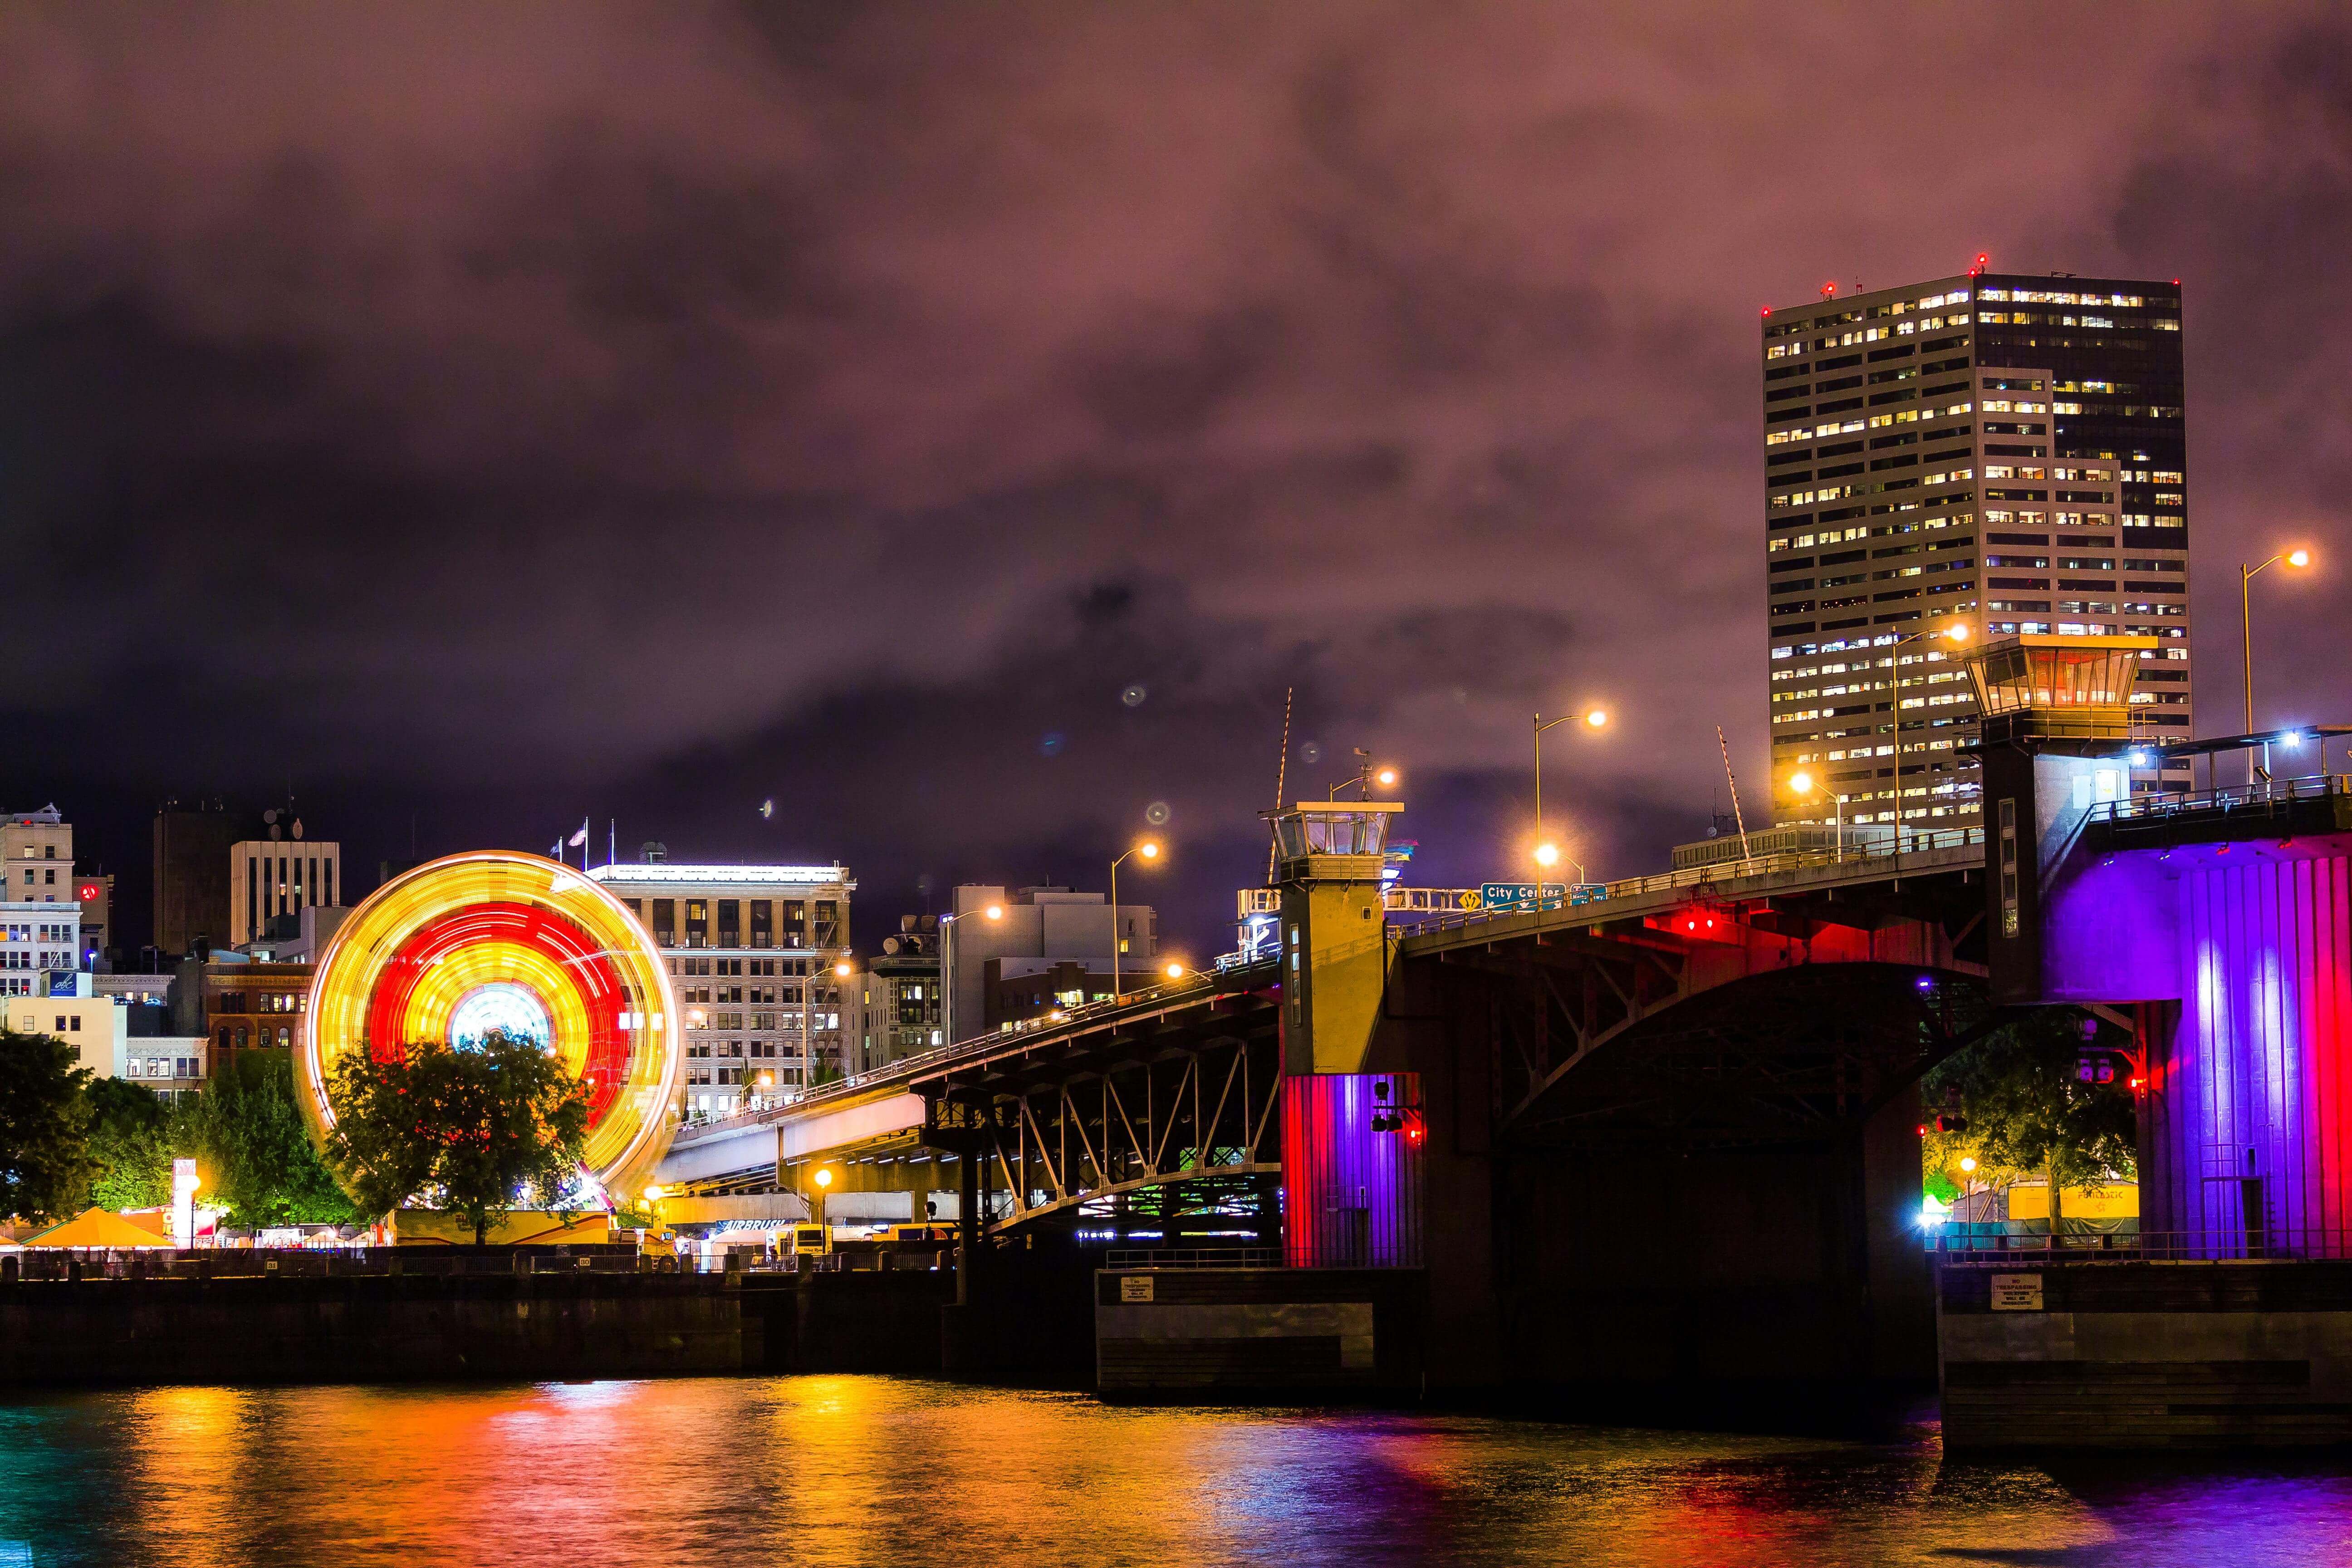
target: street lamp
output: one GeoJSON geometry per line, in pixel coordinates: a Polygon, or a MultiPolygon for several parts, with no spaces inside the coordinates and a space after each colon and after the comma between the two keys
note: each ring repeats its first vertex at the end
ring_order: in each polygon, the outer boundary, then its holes
{"type": "Polygon", "coordinates": [[[1117,878],[1118,866],[1130,857],[1139,857],[1147,863],[1156,863],[1161,853],[1161,846],[1154,840],[1145,839],[1139,842],[1111,862],[1109,870],[1114,989],[1114,1004],[1121,997],[1121,988],[1119,958],[1123,940],[1119,932],[1120,916],[1117,878]]]}
{"type": "Polygon", "coordinates": [[[1564,862],[1577,869],[1579,884],[1589,883],[1590,878],[1581,863],[1566,855],[1557,843],[1548,840],[1537,843],[1530,856],[1541,868],[1549,869],[1564,862]]]}
{"type": "MultiPolygon", "coordinates": [[[[1791,774],[1788,782],[1791,794],[1800,797],[1810,795],[1815,791],[1816,784],[1810,772],[1801,770],[1791,774]]],[[[1834,803],[1836,826],[1835,843],[1835,857],[1838,863],[1843,863],[1843,795],[1832,791],[1823,790],[1834,803]]],[[[1900,788],[1899,757],[1898,752],[1897,785],[1899,812],[1900,788]]],[[[1899,706],[1896,719],[1899,726],[1899,706]]]]}
{"type": "Polygon", "coordinates": [[[956,922],[976,913],[989,922],[1001,922],[1004,914],[1003,905],[992,903],[978,910],[949,914],[940,919],[940,932],[942,972],[942,1032],[948,1044],[953,1045],[958,1039],[956,1012],[957,954],[959,943],[954,927],[956,922]]]}
{"type": "Polygon", "coordinates": [[[1549,721],[1542,721],[1539,711],[1533,716],[1533,734],[1535,777],[1535,825],[1538,842],[1542,841],[1541,811],[1541,760],[1540,741],[1542,733],[1550,729],[1578,719],[1589,729],[1598,731],[1609,723],[1609,715],[1603,709],[1592,708],[1580,714],[1567,714],[1549,721]]]}
{"type": "Polygon", "coordinates": [[[1327,793],[1327,800],[1336,801],[1338,788],[1358,786],[1362,798],[1369,800],[1370,788],[1375,783],[1383,788],[1392,788],[1398,784],[1401,774],[1394,765],[1376,765],[1370,760],[1370,753],[1360,748],[1354,748],[1354,754],[1359,760],[1358,771],[1352,775],[1331,785],[1327,793]]]}
{"type": "Polygon", "coordinates": [[[820,1225],[824,1225],[824,1199],[833,1180],[833,1175],[829,1169],[821,1166],[814,1173],[814,1180],[818,1190],[815,1195],[814,1220],[820,1225]]]}
{"type": "MultiPolygon", "coordinates": [[[[1904,745],[1901,734],[1903,679],[1901,648],[1914,642],[1931,639],[1945,639],[1956,644],[1968,642],[1971,632],[1966,622],[1955,622],[1940,629],[1925,629],[1896,639],[1890,647],[1894,670],[1893,690],[1895,821],[1895,848],[1898,871],[1906,809],[1902,775],[1904,745]]],[[[1923,712],[1923,727],[1927,722],[1923,712]]]]}
{"type": "MultiPolygon", "coordinates": [[[[2278,552],[2256,565],[2241,564],[2242,608],[2242,637],[2243,666],[2244,733],[2252,734],[2255,723],[2253,695],[2252,682],[2250,598],[2251,578],[2273,564],[2283,563],[2291,568],[2299,570],[2310,566],[2312,556],[2307,549],[2298,547],[2290,551],[2278,552]]],[[[2253,758],[2249,751],[2250,783],[2253,758]]]]}

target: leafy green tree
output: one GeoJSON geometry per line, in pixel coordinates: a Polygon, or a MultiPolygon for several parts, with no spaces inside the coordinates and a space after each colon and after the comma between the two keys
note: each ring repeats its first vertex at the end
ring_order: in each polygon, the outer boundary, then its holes
{"type": "Polygon", "coordinates": [[[93,1110],[84,1090],[92,1075],[79,1065],[74,1047],[53,1037],[0,1030],[0,1214],[34,1218],[62,1218],[85,1207],[99,1165],[89,1146],[93,1110]]]}
{"type": "Polygon", "coordinates": [[[332,1071],[328,1089],[336,1117],[327,1158],[363,1213],[380,1215],[428,1189],[471,1225],[479,1246],[493,1225],[530,1194],[550,1206],[576,1178],[586,1139],[589,1103],[585,1086],[538,1043],[493,1031],[475,1048],[455,1048],[437,1043],[410,1044],[396,1057],[380,1060],[364,1052],[349,1052],[332,1071]]]}
{"type": "Polygon", "coordinates": [[[161,1097],[139,1082],[120,1079],[100,1079],[89,1083],[86,1091],[93,1117],[89,1146],[100,1168],[91,1192],[96,1202],[113,1210],[161,1207],[170,1204],[173,1137],[172,1111],[161,1097]]]}
{"type": "Polygon", "coordinates": [[[308,1222],[341,1223],[355,1217],[352,1206],[313,1144],[296,1097],[289,1056],[280,1051],[239,1052],[215,1072],[174,1132],[174,1151],[194,1156],[205,1184],[205,1198],[223,1205],[232,1225],[255,1226],[308,1222]]]}
{"type": "Polygon", "coordinates": [[[1924,1099],[1932,1107],[1957,1091],[1967,1129],[1955,1134],[1928,1131],[1923,1161],[1928,1173],[1950,1173],[1964,1155],[1978,1161],[1973,1178],[2000,1186],[2036,1174],[2050,1183],[2053,1233],[2061,1226],[2063,1188],[2082,1189],[2136,1173],[2136,1110],[2127,1082],[2085,1083],[2077,1069],[2084,1054],[2120,1048],[2129,1042],[2108,1025],[2086,1040],[2083,1015],[2069,1007],[2042,1008],[1939,1065],[1922,1083],[1924,1099]]]}

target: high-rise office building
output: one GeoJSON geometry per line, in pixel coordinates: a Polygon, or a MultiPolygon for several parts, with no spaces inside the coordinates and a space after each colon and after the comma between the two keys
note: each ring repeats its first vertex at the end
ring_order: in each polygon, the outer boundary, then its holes
{"type": "MultiPolygon", "coordinates": [[[[1761,328],[1769,688],[1776,813],[1780,821],[1831,824],[1840,796],[1846,823],[1928,829],[1978,825],[1980,792],[1975,767],[1954,749],[1968,739],[1976,704],[1948,630],[1961,624],[1969,637],[2149,635],[2161,638],[2133,698],[2152,737],[2186,740],[2192,733],[2180,289],[2176,282],[2002,274],[1984,270],[1764,313],[1761,328]],[[1794,795],[1788,781],[1801,771],[1818,782],[1810,796],[1794,795]]],[[[2135,789],[2187,788],[2186,768],[2141,771],[2135,789]]]]}

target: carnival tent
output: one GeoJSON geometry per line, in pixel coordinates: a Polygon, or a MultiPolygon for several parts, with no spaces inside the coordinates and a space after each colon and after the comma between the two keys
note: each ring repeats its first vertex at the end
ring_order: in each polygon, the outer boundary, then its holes
{"type": "Polygon", "coordinates": [[[88,1248],[151,1248],[168,1245],[155,1232],[137,1226],[101,1207],[93,1205],[70,1220],[26,1239],[22,1245],[30,1247],[88,1248]]]}

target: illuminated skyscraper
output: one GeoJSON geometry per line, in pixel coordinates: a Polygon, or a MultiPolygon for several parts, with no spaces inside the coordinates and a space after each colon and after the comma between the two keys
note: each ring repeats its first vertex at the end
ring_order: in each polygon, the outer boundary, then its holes
{"type": "MultiPolygon", "coordinates": [[[[1827,824],[1841,795],[1847,823],[1937,828],[1977,825],[1979,790],[1974,767],[1955,753],[1975,715],[1974,699],[1948,643],[1933,635],[1960,623],[1970,637],[2151,635],[2165,640],[2139,683],[2140,722],[2158,740],[2191,736],[2180,289],[2177,283],[1976,272],[1764,313],[1761,328],[1769,691],[1777,819],[1827,824]],[[1817,783],[1810,796],[1793,795],[1788,781],[1801,770],[1817,783]]],[[[2134,788],[2187,787],[2186,765],[2164,778],[2147,770],[2134,788]]]]}

